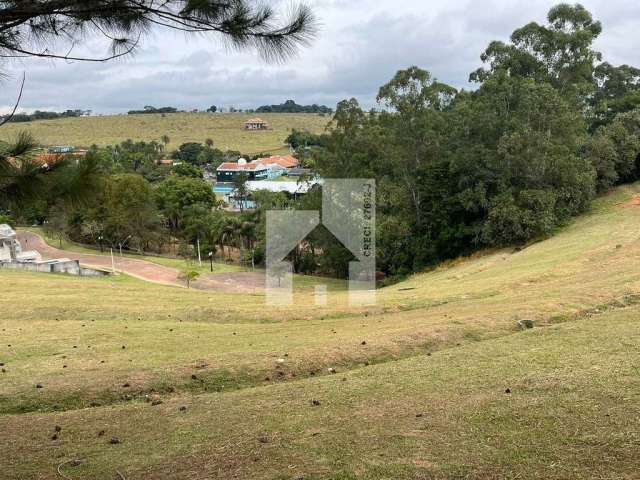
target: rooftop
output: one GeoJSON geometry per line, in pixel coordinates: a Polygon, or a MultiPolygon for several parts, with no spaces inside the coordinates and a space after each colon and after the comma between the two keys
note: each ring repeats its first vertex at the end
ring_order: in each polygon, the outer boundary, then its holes
{"type": "Polygon", "coordinates": [[[259,118],[253,118],[246,121],[245,124],[265,124],[268,123],[259,118]]]}
{"type": "Polygon", "coordinates": [[[253,161],[252,163],[261,163],[265,165],[276,164],[284,168],[293,168],[298,166],[299,162],[296,158],[291,155],[281,156],[277,155],[273,155],[273,156],[261,158],[253,161]]]}
{"type": "Polygon", "coordinates": [[[261,170],[267,168],[266,166],[259,162],[244,163],[224,162],[216,170],[261,170]]]}

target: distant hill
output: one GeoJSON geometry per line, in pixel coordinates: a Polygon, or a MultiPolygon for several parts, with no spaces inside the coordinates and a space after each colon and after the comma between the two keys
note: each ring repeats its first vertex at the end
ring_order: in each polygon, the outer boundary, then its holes
{"type": "Polygon", "coordinates": [[[270,124],[271,129],[257,132],[244,130],[244,123],[251,115],[244,113],[228,113],[212,115],[208,113],[177,113],[163,115],[159,113],[152,114],[73,117],[40,120],[33,122],[9,123],[0,128],[0,140],[12,140],[19,131],[26,130],[31,132],[39,142],[45,145],[72,145],[79,147],[114,145],[128,139],[136,141],[159,141],[164,134],[171,140],[166,147],[167,152],[176,149],[183,143],[190,142],[202,143],[209,138],[214,141],[214,146],[223,150],[237,150],[249,155],[264,153],[278,154],[290,152],[285,140],[294,130],[307,131],[313,134],[322,134],[330,118],[312,114],[260,114],[261,118],[270,124]]]}
{"type": "Polygon", "coordinates": [[[321,113],[328,114],[332,113],[332,109],[326,106],[314,104],[312,105],[299,105],[293,100],[287,100],[285,103],[277,105],[265,105],[258,108],[255,112],[264,113],[321,113]]]}

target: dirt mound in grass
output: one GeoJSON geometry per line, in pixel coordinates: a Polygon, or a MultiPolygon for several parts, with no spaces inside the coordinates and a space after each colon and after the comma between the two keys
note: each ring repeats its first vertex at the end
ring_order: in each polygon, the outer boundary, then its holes
{"type": "Polygon", "coordinates": [[[618,205],[622,208],[628,208],[640,206],[640,195],[636,195],[630,200],[618,205]]]}

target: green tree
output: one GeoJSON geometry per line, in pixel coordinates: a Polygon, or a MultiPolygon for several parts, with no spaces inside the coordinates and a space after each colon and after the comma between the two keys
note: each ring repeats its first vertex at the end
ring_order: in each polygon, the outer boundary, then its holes
{"type": "Polygon", "coordinates": [[[241,228],[241,221],[238,217],[232,216],[226,216],[220,230],[220,241],[222,246],[227,248],[227,259],[231,261],[231,249],[238,246],[238,234],[241,228]]]}
{"type": "Polygon", "coordinates": [[[555,227],[586,208],[594,194],[596,172],[589,162],[579,154],[586,135],[586,124],[575,104],[564,98],[551,85],[538,83],[532,79],[513,78],[501,73],[487,80],[476,93],[459,98],[455,111],[457,128],[452,131],[453,141],[458,145],[451,159],[450,169],[455,175],[455,185],[464,187],[456,195],[471,222],[468,226],[479,231],[482,242],[493,245],[520,242],[538,236],[550,234],[555,227]]]}
{"type": "Polygon", "coordinates": [[[200,163],[199,156],[205,147],[201,144],[196,142],[189,142],[181,145],[178,150],[176,158],[183,161],[191,164],[196,165],[200,163]]]}
{"type": "Polygon", "coordinates": [[[448,108],[456,94],[456,90],[449,86],[433,80],[430,73],[414,66],[398,72],[390,82],[380,88],[377,99],[383,106],[391,109],[393,113],[385,112],[380,113],[380,124],[390,135],[392,144],[387,148],[388,166],[402,182],[407,193],[406,197],[412,207],[416,228],[423,228],[423,202],[422,195],[423,175],[441,154],[438,141],[445,126],[444,110],[448,108]]]}
{"type": "Polygon", "coordinates": [[[187,269],[181,272],[179,278],[184,281],[188,289],[191,287],[191,283],[197,279],[200,275],[200,273],[196,271],[187,269]]]}
{"type": "Polygon", "coordinates": [[[81,225],[81,233],[84,237],[88,239],[93,243],[98,243],[102,246],[102,242],[101,238],[104,233],[104,227],[98,220],[93,219],[83,221],[81,225]]]}
{"type": "Polygon", "coordinates": [[[187,177],[203,179],[203,173],[202,169],[196,166],[189,164],[185,163],[181,163],[173,166],[172,171],[177,175],[187,177]]]}
{"type": "Polygon", "coordinates": [[[592,131],[599,126],[610,124],[618,114],[629,112],[640,107],[640,69],[625,65],[615,67],[605,62],[596,67],[594,75],[597,88],[592,100],[592,109],[591,113],[592,131]]]}
{"type": "Polygon", "coordinates": [[[161,229],[159,213],[155,205],[150,184],[141,176],[133,174],[114,175],[107,183],[104,194],[104,224],[105,238],[114,247],[121,248],[127,245],[132,245],[141,252],[148,249],[150,242],[157,241],[161,229]]]}
{"type": "Polygon", "coordinates": [[[0,214],[0,224],[7,224],[12,225],[14,222],[13,218],[9,215],[1,213],[0,214]]]}
{"type": "Polygon", "coordinates": [[[77,161],[63,157],[54,162],[44,164],[35,158],[37,144],[31,134],[22,131],[11,144],[0,144],[0,211],[7,211],[19,216],[36,204],[44,203],[44,211],[50,206],[52,199],[64,201],[69,206],[82,203],[92,195],[100,181],[99,164],[95,155],[89,155],[77,161]]]}
{"type": "Polygon", "coordinates": [[[249,193],[247,185],[248,175],[244,172],[240,172],[234,176],[233,182],[234,186],[234,194],[235,198],[239,200],[240,211],[243,212],[245,204],[248,199],[249,193]]]}
{"type": "Polygon", "coordinates": [[[175,231],[179,231],[182,227],[185,209],[193,205],[199,204],[205,206],[210,209],[217,205],[216,199],[210,185],[206,181],[199,179],[174,175],[167,178],[159,184],[155,191],[155,199],[160,211],[166,219],[170,228],[175,231]]]}
{"type": "Polygon", "coordinates": [[[115,146],[109,147],[106,150],[111,157],[112,164],[118,167],[119,172],[141,172],[144,170],[153,170],[156,166],[156,162],[161,156],[161,144],[154,141],[148,142],[141,141],[135,142],[129,139],[115,146]]]}
{"type": "MultiPolygon", "coordinates": [[[[377,184],[377,263],[390,275],[403,275],[445,259],[468,253],[483,245],[500,245],[524,241],[549,234],[571,216],[585,210],[594,194],[596,172],[590,161],[581,154],[587,135],[586,123],[576,103],[562,95],[553,85],[530,78],[514,77],[501,70],[486,78],[476,92],[458,92],[431,79],[429,73],[414,67],[400,72],[380,91],[379,98],[383,111],[364,112],[354,100],[340,102],[333,120],[326,150],[316,158],[319,172],[324,177],[376,178],[377,184]]],[[[318,261],[320,268],[338,270],[342,256],[335,245],[319,237],[315,241],[322,254],[318,261]]],[[[295,208],[319,208],[319,197],[311,192],[295,208]]]]}
{"type": "Polygon", "coordinates": [[[619,176],[616,167],[619,161],[615,143],[609,136],[609,132],[604,129],[600,129],[590,138],[586,148],[586,156],[596,171],[597,181],[596,187],[598,192],[602,192],[606,191],[618,182],[619,176]]]}
{"type": "Polygon", "coordinates": [[[225,159],[225,154],[219,149],[207,146],[201,150],[197,157],[197,165],[208,165],[212,168],[217,168],[225,159]]]}
{"type": "Polygon", "coordinates": [[[480,58],[489,67],[479,69],[470,76],[473,81],[483,82],[496,72],[505,72],[512,77],[528,78],[541,82],[549,82],[565,97],[586,102],[594,89],[593,76],[596,63],[601,60],[601,54],[593,50],[593,43],[601,33],[602,27],[582,5],[571,5],[563,3],[550,9],[547,18],[547,26],[532,22],[512,32],[510,44],[499,41],[492,42],[480,58]]]}
{"type": "Polygon", "coordinates": [[[187,207],[184,212],[182,230],[184,239],[190,244],[196,246],[199,240],[202,252],[215,252],[221,231],[221,225],[223,212],[212,210],[210,206],[198,203],[187,207]]]}
{"type": "Polygon", "coordinates": [[[603,191],[616,184],[635,181],[640,178],[640,108],[633,111],[618,115],[613,122],[606,126],[600,127],[592,137],[587,145],[587,156],[596,169],[598,176],[598,184],[599,190],[603,191]]]}
{"type": "Polygon", "coordinates": [[[68,211],[63,201],[59,201],[50,208],[47,216],[47,220],[44,225],[45,232],[50,236],[58,239],[60,249],[63,245],[63,240],[68,239],[69,221],[68,211]]]}

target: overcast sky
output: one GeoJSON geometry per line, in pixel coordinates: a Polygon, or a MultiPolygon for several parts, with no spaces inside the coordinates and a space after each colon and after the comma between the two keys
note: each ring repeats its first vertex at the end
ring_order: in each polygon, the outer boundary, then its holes
{"type": "MultiPolygon", "coordinates": [[[[145,38],[137,56],[104,64],[33,60],[8,65],[13,78],[0,84],[0,107],[4,110],[13,103],[21,71],[26,70],[27,80],[21,104],[24,110],[92,109],[95,113],[117,113],[148,105],[177,107],[182,109],[205,108],[211,105],[246,108],[293,99],[302,104],[319,103],[333,107],[341,99],[355,97],[366,107],[373,106],[378,87],[390,79],[397,70],[414,64],[431,71],[436,78],[457,87],[468,87],[468,74],[480,66],[479,55],[492,39],[507,40],[513,30],[533,20],[543,23],[547,12],[558,1],[532,0],[308,0],[320,24],[318,36],[311,46],[303,49],[297,57],[281,65],[268,65],[253,52],[228,52],[216,37],[195,38],[160,28],[145,38]]],[[[640,65],[640,2],[625,0],[584,0],[583,4],[603,23],[604,30],[596,45],[610,63],[640,65]]],[[[105,55],[106,46],[92,41],[89,49],[96,55],[105,55]]]]}

